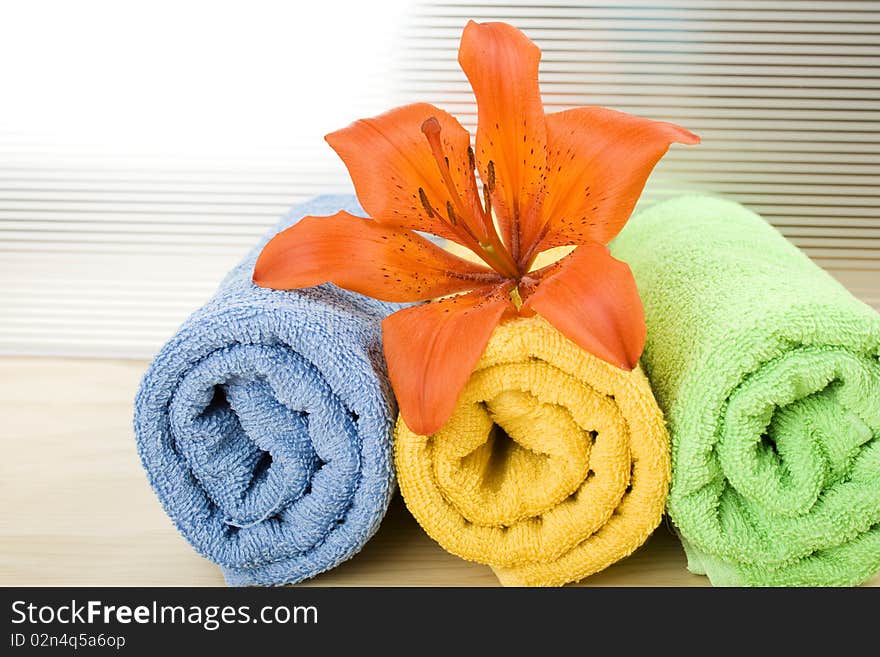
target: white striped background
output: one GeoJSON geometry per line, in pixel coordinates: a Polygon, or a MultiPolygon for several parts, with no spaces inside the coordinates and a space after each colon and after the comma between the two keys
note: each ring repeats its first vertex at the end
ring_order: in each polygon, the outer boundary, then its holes
{"type": "MultiPolygon", "coordinates": [[[[455,59],[460,32],[466,20],[505,20],[519,26],[543,48],[542,91],[549,110],[593,103],[684,125],[702,136],[701,147],[674,147],[655,172],[642,200],[647,203],[689,189],[723,193],[756,209],[866,301],[880,309],[880,2],[670,0],[660,3],[637,0],[523,2],[519,0],[475,3],[446,0],[414,4],[404,17],[398,39],[393,102],[427,100],[453,112],[473,129],[473,99],[455,59]]],[[[233,157],[222,153],[201,157],[109,152],[85,144],[60,146],[50,140],[8,132],[0,137],[0,352],[140,356],[152,354],[189,312],[206,298],[227,269],[288,206],[312,194],[346,189],[345,174],[317,133],[307,146],[233,157]]]]}

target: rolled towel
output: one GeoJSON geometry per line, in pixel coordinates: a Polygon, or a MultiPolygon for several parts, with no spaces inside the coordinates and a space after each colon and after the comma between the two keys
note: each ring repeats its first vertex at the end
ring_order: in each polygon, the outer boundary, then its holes
{"type": "Polygon", "coordinates": [[[579,580],[625,557],[641,545],[661,520],[667,491],[669,471],[668,436],[647,380],[640,370],[625,372],[583,351],[539,316],[503,323],[495,331],[450,420],[432,437],[413,434],[401,419],[397,424],[395,455],[400,487],[407,506],[429,535],[447,550],[465,559],[491,565],[503,585],[558,585],[579,580]]]}
{"type": "Polygon", "coordinates": [[[274,234],[307,214],[326,215],[339,210],[360,211],[352,197],[323,196],[296,208],[226,277],[215,296],[187,320],[157,355],[145,375],[136,399],[134,425],[139,452],[152,487],[182,535],[203,555],[220,565],[229,585],[276,585],[298,582],[335,566],[358,552],[379,526],[394,488],[391,437],[396,410],[385,373],[380,330],[381,319],[396,307],[327,285],[291,293],[260,288],[251,282],[254,263],[263,245],[274,234]]]}
{"type": "Polygon", "coordinates": [[[631,265],[645,306],[648,334],[643,363],[668,421],[673,445],[673,475],[668,510],[684,541],[691,570],[706,574],[715,585],[848,585],[863,582],[880,568],[880,318],[757,215],[734,202],[711,197],[690,196],[665,201],[635,216],[614,243],[611,251],[631,265]]]}

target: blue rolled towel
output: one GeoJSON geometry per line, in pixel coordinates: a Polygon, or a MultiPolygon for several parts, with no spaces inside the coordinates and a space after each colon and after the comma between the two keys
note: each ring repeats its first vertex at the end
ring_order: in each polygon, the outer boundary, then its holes
{"type": "Polygon", "coordinates": [[[323,196],[294,208],[225,279],[212,299],[187,320],[154,359],[144,377],[135,402],[134,426],[139,452],[152,487],[180,532],[200,553],[220,565],[229,585],[277,585],[301,581],[338,565],[358,552],[379,526],[394,488],[391,434],[396,409],[385,371],[381,345],[381,319],[399,306],[373,300],[329,285],[289,292],[259,288],[250,281],[257,256],[271,236],[307,215],[329,215],[341,209],[357,214],[363,213],[351,196],[323,196]]]}

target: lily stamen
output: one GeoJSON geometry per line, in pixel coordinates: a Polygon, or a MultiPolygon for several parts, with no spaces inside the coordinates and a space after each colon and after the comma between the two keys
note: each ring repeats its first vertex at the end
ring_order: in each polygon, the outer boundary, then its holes
{"type": "MultiPolygon", "coordinates": [[[[451,176],[448,157],[445,155],[440,137],[441,129],[439,121],[434,117],[430,117],[421,124],[421,130],[427,139],[432,153],[442,177],[444,184],[449,192],[451,198],[464,222],[470,224],[467,220],[471,214],[465,207],[462,199],[456,188],[451,176]]],[[[481,234],[476,238],[481,242],[485,241],[485,236],[481,234]]]]}
{"type": "MultiPolygon", "coordinates": [[[[480,254],[488,264],[506,277],[517,278],[521,273],[510,253],[504,246],[494,227],[491,216],[487,217],[486,209],[481,206],[478,198],[471,198],[471,206],[477,208],[482,215],[478,221],[474,221],[474,212],[468,210],[452,179],[448,158],[445,154],[440,136],[442,129],[438,120],[432,116],[422,122],[421,129],[428,142],[444,183],[452,200],[447,202],[447,212],[452,226],[459,226],[478,242],[480,247],[488,258],[480,254]],[[476,232],[475,227],[482,229],[476,232]],[[453,211],[458,209],[458,215],[453,211]]],[[[473,178],[472,194],[476,196],[476,187],[475,178],[473,178]]],[[[473,150],[469,147],[469,159],[473,150]]],[[[471,176],[475,175],[471,170],[471,176]]]]}
{"type": "Polygon", "coordinates": [[[452,226],[456,226],[457,221],[453,205],[451,201],[447,201],[447,215],[452,226]]]}
{"type": "Polygon", "coordinates": [[[485,184],[483,186],[483,193],[485,212],[490,218],[492,214],[491,193],[489,187],[485,184]]]}
{"type": "Polygon", "coordinates": [[[429,218],[435,218],[435,213],[431,205],[423,188],[419,186],[418,192],[419,198],[422,205],[425,211],[429,218]]]}

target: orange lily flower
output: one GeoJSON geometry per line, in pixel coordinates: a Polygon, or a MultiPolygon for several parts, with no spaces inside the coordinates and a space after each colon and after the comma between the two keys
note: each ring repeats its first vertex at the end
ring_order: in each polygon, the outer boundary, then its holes
{"type": "Polygon", "coordinates": [[[696,144],[700,139],[683,128],[598,107],[583,107],[545,115],[538,84],[539,49],[520,31],[506,23],[470,23],[464,28],[458,59],[470,82],[478,104],[478,125],[474,150],[468,132],[453,116],[427,103],[408,105],[329,134],[325,139],[347,165],[360,203],[371,219],[340,212],[330,217],[306,217],[271,240],[260,255],[253,274],[256,285],[281,289],[303,288],[327,282],[366,295],[393,302],[431,301],[395,312],[383,320],[383,342],[389,375],[405,423],[418,434],[434,434],[451,415],[458,397],[499,321],[538,313],[580,347],[621,368],[634,369],[642,352],[646,331],[642,306],[629,266],[611,257],[606,245],[625,225],[652,169],[673,142],[696,144]],[[414,231],[426,232],[456,242],[474,252],[484,264],[471,263],[441,248],[414,231]],[[533,271],[534,258],[542,251],[567,244],[578,247],[556,263],[533,271]]]}

